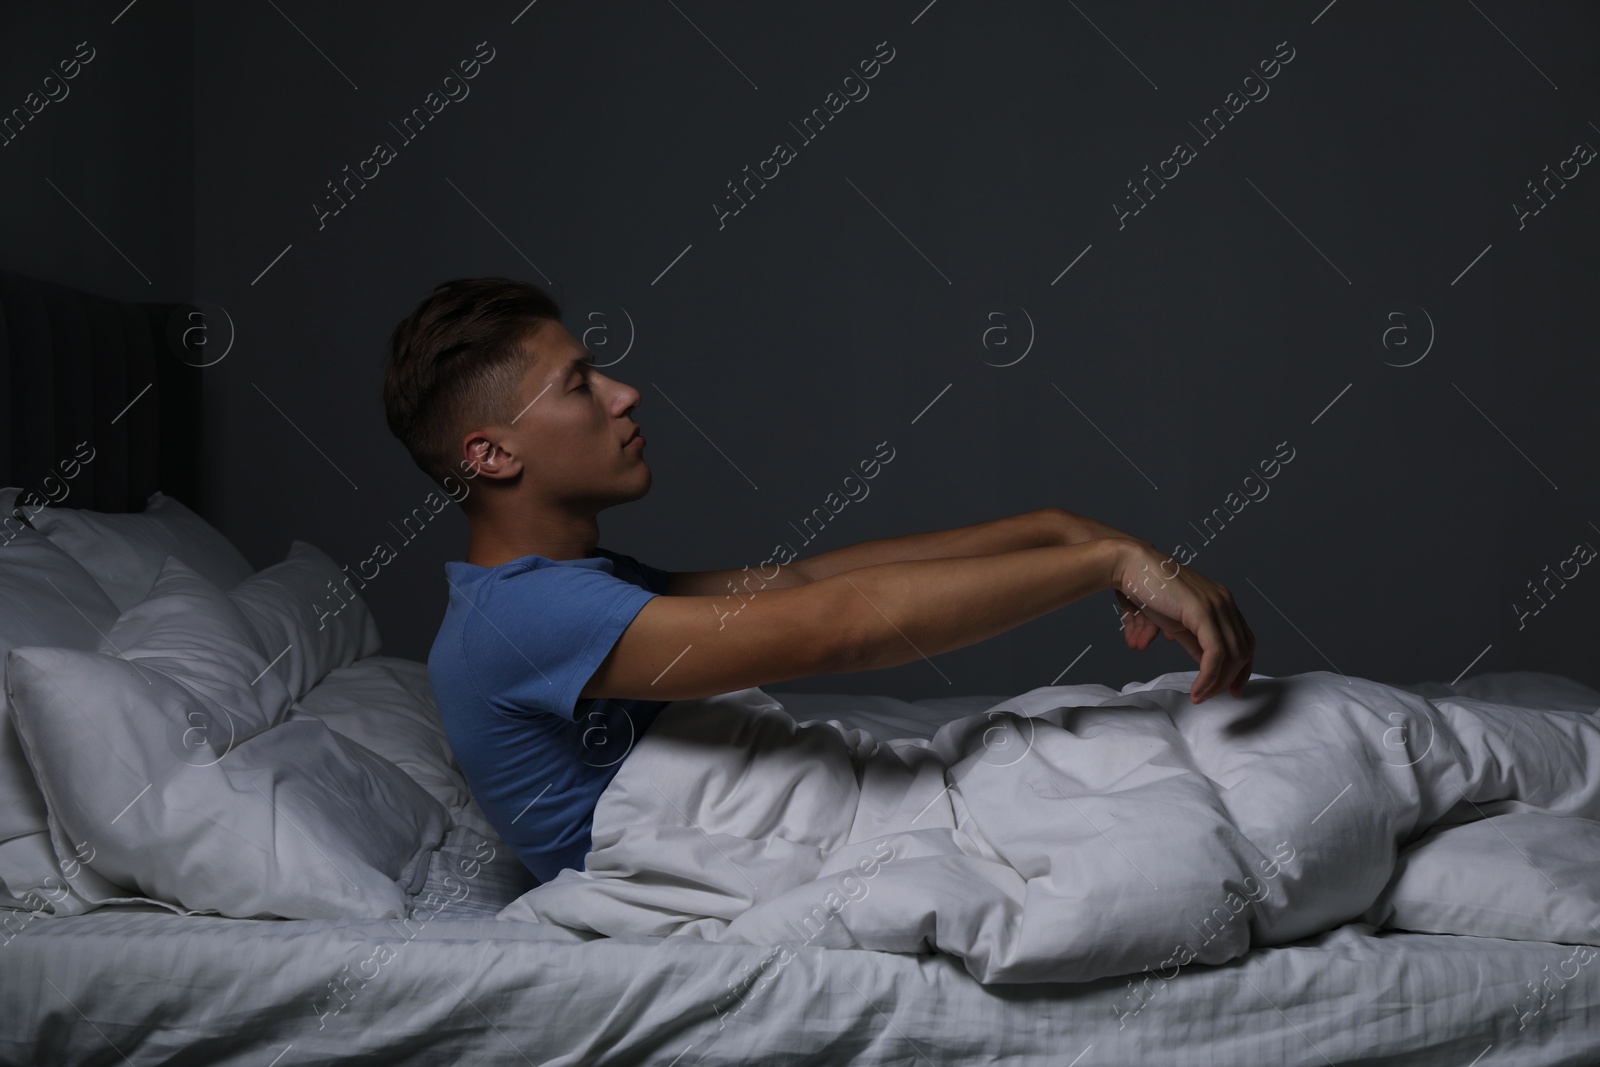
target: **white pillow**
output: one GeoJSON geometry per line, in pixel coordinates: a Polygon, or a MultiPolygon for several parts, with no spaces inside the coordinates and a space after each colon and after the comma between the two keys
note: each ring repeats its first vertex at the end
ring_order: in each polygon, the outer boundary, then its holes
{"type": "Polygon", "coordinates": [[[247,578],[228,591],[229,598],[243,610],[278,676],[282,679],[294,700],[302,699],[331,671],[378,652],[382,643],[373,617],[364,601],[349,587],[347,577],[330,557],[310,543],[295,539],[286,559],[247,578]]]}
{"type": "Polygon", "coordinates": [[[87,854],[84,867],[156,903],[244,918],[402,918],[450,821],[444,809],[394,765],[311,719],[282,720],[289,700],[237,611],[214,586],[208,603],[202,579],[174,556],[163,567],[147,601],[117,620],[97,652],[47,647],[12,648],[7,657],[7,687],[18,735],[46,800],[52,842],[60,859],[87,854]]]}
{"type": "Polygon", "coordinates": [[[499,836],[473,800],[438,717],[425,663],[374,654],[334,670],[291,709],[290,719],[316,717],[337,733],[356,742],[400,767],[451,814],[457,823],[468,825],[484,837],[498,842],[499,836]]]}
{"type": "Polygon", "coordinates": [[[206,521],[177,500],[157,491],[148,498],[145,510],[137,513],[103,513],[90,510],[51,507],[23,508],[33,526],[79,562],[92,575],[121,612],[145,599],[169,554],[176,556],[224,591],[251,575],[253,568],[232,543],[206,521]]]}
{"type": "Polygon", "coordinates": [[[165,672],[206,702],[203,722],[192,711],[179,728],[182,750],[175,754],[189,762],[211,762],[247,739],[286,719],[294,699],[278,676],[267,669],[267,652],[242,609],[226,594],[176,556],[169,556],[147,598],[123,612],[98,645],[98,651],[117,657],[138,669],[138,677],[148,680],[148,670],[165,672]]]}
{"type": "MultiPolygon", "coordinates": [[[[93,650],[116,622],[118,610],[87,571],[42,534],[11,518],[11,509],[19,488],[0,489],[0,660],[13,646],[46,645],[93,650]]],[[[0,906],[75,915],[93,905],[73,888],[76,880],[95,883],[92,872],[79,879],[66,879],[48,837],[45,803],[17,737],[4,691],[0,687],[0,906]]],[[[103,895],[111,887],[97,883],[92,887],[103,895]]],[[[71,866],[68,873],[79,875],[79,867],[71,866]]]]}
{"type": "Polygon", "coordinates": [[[1600,823],[1582,818],[1531,813],[1506,813],[1427,834],[1401,853],[1396,873],[1379,901],[1362,919],[1401,930],[1571,944],[1600,944],[1600,823]]]}

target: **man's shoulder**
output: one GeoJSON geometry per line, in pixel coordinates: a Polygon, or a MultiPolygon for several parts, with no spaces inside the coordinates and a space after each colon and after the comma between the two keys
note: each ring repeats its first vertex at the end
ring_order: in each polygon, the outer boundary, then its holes
{"type": "Polygon", "coordinates": [[[449,586],[449,601],[445,615],[447,622],[453,614],[459,620],[483,611],[488,605],[498,605],[507,602],[522,603],[522,598],[504,598],[498,594],[507,589],[520,589],[533,584],[543,585],[560,580],[560,568],[556,561],[534,556],[515,560],[487,570],[454,564],[446,564],[446,575],[449,586]]]}
{"type": "Polygon", "coordinates": [[[578,691],[643,602],[655,594],[646,576],[628,568],[611,554],[563,561],[531,556],[488,570],[466,566],[446,567],[451,578],[450,601],[429,654],[429,674],[442,708],[449,703],[457,717],[478,716],[480,703],[516,715],[535,710],[550,712],[560,721],[571,722],[578,691]]]}
{"type": "Polygon", "coordinates": [[[613,576],[654,593],[664,594],[671,573],[648,564],[629,555],[612,551],[602,548],[597,548],[596,553],[611,561],[613,576]]]}

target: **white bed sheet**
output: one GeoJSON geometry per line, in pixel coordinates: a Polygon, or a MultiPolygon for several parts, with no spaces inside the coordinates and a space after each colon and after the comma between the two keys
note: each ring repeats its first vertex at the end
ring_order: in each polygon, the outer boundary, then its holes
{"type": "Polygon", "coordinates": [[[1570,954],[1562,946],[1438,935],[1386,934],[1356,924],[1219,967],[1193,966],[1149,992],[1140,1012],[1126,981],[984,988],[951,957],[803,948],[735,1013],[717,1014],[731,981],[758,970],[770,950],[687,938],[574,940],[542,925],[473,920],[422,922],[408,938],[391,923],[244,920],[105,909],[85,915],[38,921],[0,953],[0,1061],[9,1064],[206,1063],[285,1067],[357,1057],[390,1064],[889,1064],[922,1063],[1226,1065],[1377,1064],[1546,1067],[1600,1063],[1600,968],[1585,968],[1519,1029],[1518,994],[1570,954]],[[337,1012],[327,1011],[329,980],[371,958],[381,940],[394,952],[337,1012]]]}

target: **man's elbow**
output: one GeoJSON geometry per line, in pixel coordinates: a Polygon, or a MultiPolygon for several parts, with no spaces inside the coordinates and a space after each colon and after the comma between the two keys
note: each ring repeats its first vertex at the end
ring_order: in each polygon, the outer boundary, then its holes
{"type": "Polygon", "coordinates": [[[797,558],[781,565],[781,573],[785,576],[784,587],[799,587],[809,585],[816,580],[807,567],[808,560],[797,558]]]}

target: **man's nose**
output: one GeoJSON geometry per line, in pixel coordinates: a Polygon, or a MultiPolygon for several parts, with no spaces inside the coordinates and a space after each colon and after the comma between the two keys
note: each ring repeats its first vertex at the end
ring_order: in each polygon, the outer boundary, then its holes
{"type": "Polygon", "coordinates": [[[641,393],[636,389],[619,381],[611,380],[617,388],[617,393],[621,406],[620,411],[626,411],[638,405],[642,398],[641,393]]]}

